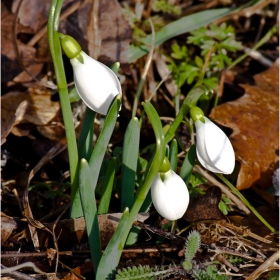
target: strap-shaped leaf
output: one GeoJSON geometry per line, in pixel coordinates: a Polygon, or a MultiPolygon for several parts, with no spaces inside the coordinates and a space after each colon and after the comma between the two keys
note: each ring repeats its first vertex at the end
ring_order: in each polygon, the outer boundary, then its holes
{"type": "Polygon", "coordinates": [[[119,222],[119,224],[113,236],[107,246],[100,261],[97,271],[96,276],[96,280],[104,280],[115,279],[114,276],[115,276],[116,268],[118,265],[124,244],[122,242],[122,237],[128,221],[129,212],[129,208],[126,208],[119,222]]]}
{"type": "MultiPolygon", "coordinates": [[[[161,44],[169,39],[182,34],[189,32],[198,28],[206,25],[212,22],[217,19],[226,15],[234,10],[230,8],[222,8],[220,9],[213,9],[200,12],[183,17],[164,26],[160,31],[156,32],[155,37],[155,47],[161,44]]],[[[129,62],[133,62],[144,55],[149,51],[149,48],[144,46],[139,47],[137,46],[131,45],[128,54],[129,62]]],[[[151,44],[151,34],[146,37],[147,38],[142,39],[142,42],[147,45],[151,44]]]]}
{"type": "Polygon", "coordinates": [[[122,168],[121,179],[122,183],[121,196],[121,212],[127,207],[131,209],[134,202],[135,177],[137,167],[138,155],[139,151],[140,129],[140,125],[138,119],[135,117],[130,120],[130,121],[125,133],[123,148],[122,161],[122,168]]]}
{"type": "Polygon", "coordinates": [[[87,108],[86,111],[81,130],[78,143],[78,150],[79,158],[84,158],[88,161],[92,152],[93,146],[93,142],[94,124],[95,114],[97,113],[89,108],[87,108]]]}
{"type": "Polygon", "coordinates": [[[108,168],[105,175],[104,184],[102,190],[101,197],[98,208],[98,214],[104,214],[108,213],[111,197],[113,186],[115,174],[116,164],[116,158],[112,158],[112,159],[109,164],[108,168]]]}
{"type": "MultiPolygon", "coordinates": [[[[183,17],[166,25],[159,31],[155,33],[155,47],[172,38],[199,28],[213,22],[218,19],[230,14],[241,11],[246,7],[257,5],[263,0],[253,0],[237,8],[227,8],[211,9],[203,11],[183,17]]],[[[133,62],[149,52],[149,47],[145,47],[151,43],[152,39],[152,34],[149,34],[146,38],[142,39],[143,45],[139,46],[131,45],[128,52],[128,58],[129,62],[133,62]]]]}
{"type": "Polygon", "coordinates": [[[169,155],[169,159],[172,170],[174,170],[176,173],[178,161],[178,144],[176,139],[173,139],[171,143],[169,155]]]}
{"type": "Polygon", "coordinates": [[[105,120],[103,129],[102,129],[89,161],[89,166],[91,170],[92,176],[92,185],[94,190],[95,190],[97,182],[103,159],[115,125],[119,111],[119,110],[121,103],[121,96],[120,94],[116,96],[116,97],[112,103],[105,120]]]}
{"type": "Polygon", "coordinates": [[[164,134],[161,122],[156,110],[150,102],[146,100],[146,103],[142,102],[142,106],[143,105],[151,123],[155,134],[156,140],[156,151],[151,165],[147,167],[147,171],[145,179],[142,185],[140,185],[136,193],[135,197],[135,201],[132,208],[130,213],[128,222],[122,238],[124,244],[127,238],[127,237],[135,218],[139,211],[148,193],[152,183],[158,173],[160,167],[163,161],[165,154],[164,134]]]}
{"type": "Polygon", "coordinates": [[[184,181],[186,184],[187,186],[190,179],[194,165],[196,157],[196,146],[194,145],[192,145],[189,150],[185,158],[180,172],[180,176],[184,181]]]}
{"type": "Polygon", "coordinates": [[[79,188],[82,207],[85,220],[86,226],[89,242],[92,261],[95,270],[95,272],[97,268],[102,255],[101,248],[100,236],[98,220],[96,204],[94,188],[92,186],[92,173],[86,160],[81,158],[80,164],[79,183],[79,188]]]}

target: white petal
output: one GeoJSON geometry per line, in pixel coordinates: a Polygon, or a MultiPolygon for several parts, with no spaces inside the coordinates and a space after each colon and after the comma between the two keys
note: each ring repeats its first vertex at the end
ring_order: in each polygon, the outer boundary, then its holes
{"type": "Polygon", "coordinates": [[[210,171],[212,172],[221,173],[221,170],[217,169],[212,163],[211,160],[208,155],[206,149],[205,140],[206,142],[205,133],[205,123],[204,123],[199,120],[197,120],[196,122],[195,120],[196,134],[196,153],[199,161],[202,165],[204,167],[210,171]]]}
{"type": "Polygon", "coordinates": [[[154,206],[160,215],[169,220],[176,220],[182,217],[186,211],[189,203],[189,193],[187,188],[183,180],[173,171],[169,169],[169,171],[165,173],[165,178],[163,183],[161,179],[159,174],[157,176],[153,183],[151,187],[151,193],[154,206]]]}
{"type": "Polygon", "coordinates": [[[117,94],[122,93],[120,82],[112,70],[105,65],[93,59],[83,52],[80,52],[84,60],[84,63],[80,63],[77,59],[69,59],[73,67],[75,85],[79,94],[81,98],[86,104],[89,107],[93,110],[101,114],[106,115],[108,111],[110,105],[112,101],[117,94]]]}
{"type": "Polygon", "coordinates": [[[224,132],[216,125],[211,121],[208,118],[204,117],[205,121],[205,126],[206,150],[209,157],[212,163],[216,168],[220,170],[225,174],[229,174],[233,172],[235,164],[235,156],[233,148],[228,138],[224,132]]]}

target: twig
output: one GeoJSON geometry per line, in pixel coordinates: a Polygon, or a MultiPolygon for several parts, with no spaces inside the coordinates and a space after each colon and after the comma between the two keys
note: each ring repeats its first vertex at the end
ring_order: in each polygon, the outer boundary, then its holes
{"type": "MultiPolygon", "coordinates": [[[[60,21],[64,20],[65,19],[70,15],[80,8],[81,5],[85,3],[82,3],[88,1],[86,0],[84,1],[82,1],[76,2],[65,11],[60,17],[60,21]]],[[[37,32],[26,45],[29,46],[33,47],[47,32],[47,25],[45,25],[42,29],[37,32]]]]}
{"type": "Polygon", "coordinates": [[[195,165],[193,169],[195,171],[202,175],[204,177],[212,183],[219,187],[225,195],[233,201],[239,209],[243,211],[248,215],[250,212],[250,211],[236,196],[232,194],[228,188],[217,180],[212,176],[209,174],[199,166],[197,165],[195,165]]]}
{"type": "Polygon", "coordinates": [[[52,233],[53,237],[54,244],[56,251],[57,256],[56,260],[55,275],[56,277],[58,265],[59,259],[59,255],[58,244],[57,239],[55,233],[55,229],[57,224],[70,205],[70,203],[67,208],[65,208],[56,220],[53,225],[52,233]]]}
{"type": "MultiPolygon", "coordinates": [[[[271,266],[273,266],[275,262],[279,259],[279,250],[276,252],[269,258],[260,266],[248,277],[247,276],[246,280],[254,280],[258,278],[263,272],[271,266]]],[[[278,268],[279,270],[279,267],[278,268]]]]}
{"type": "Polygon", "coordinates": [[[233,266],[228,260],[223,257],[223,255],[219,254],[217,255],[216,256],[217,260],[223,263],[223,264],[227,266],[236,272],[239,272],[239,269],[233,266]]]}
{"type": "MultiPolygon", "coordinates": [[[[213,259],[218,255],[221,254],[233,255],[248,259],[256,262],[263,263],[264,261],[263,259],[259,258],[255,258],[251,256],[247,255],[243,253],[241,253],[234,251],[226,249],[221,249],[215,246],[217,245],[213,244],[212,243],[212,247],[214,247],[214,249],[208,249],[209,252],[213,252],[215,253],[213,257],[210,258],[213,259]]],[[[252,278],[251,280],[253,280],[252,278]]]]}
{"type": "MultiPolygon", "coordinates": [[[[40,257],[44,257],[48,256],[48,252],[38,252],[18,253],[3,251],[5,252],[2,252],[1,258],[17,258],[32,257],[36,257],[36,258],[40,257]]],[[[141,254],[154,253],[158,252],[158,249],[153,247],[148,248],[144,248],[142,247],[140,248],[134,248],[124,249],[123,248],[122,253],[130,253],[141,254]]],[[[86,250],[82,251],[64,251],[58,252],[59,256],[70,256],[74,257],[86,255],[90,255],[90,251],[89,250],[86,250]]],[[[172,245],[168,244],[169,247],[163,247],[166,245],[164,244],[160,247],[162,252],[172,252],[177,251],[181,249],[181,245],[172,245]]]]}
{"type": "Polygon", "coordinates": [[[245,17],[249,17],[255,13],[256,11],[261,10],[266,6],[272,2],[274,1],[272,0],[262,0],[264,1],[260,1],[256,4],[243,9],[237,12],[227,15],[216,20],[214,23],[218,25],[219,24],[233,18],[244,16],[245,17]]]}
{"type": "Polygon", "coordinates": [[[76,276],[84,280],[86,280],[86,277],[83,276],[78,273],[73,269],[69,267],[65,264],[60,261],[59,262],[60,264],[67,269],[76,276]]]}
{"type": "MultiPolygon", "coordinates": [[[[34,263],[30,262],[26,262],[16,266],[10,267],[9,268],[2,265],[1,266],[1,272],[2,274],[7,273],[12,273],[17,270],[27,267],[31,267],[36,273],[45,274],[45,272],[44,272],[35,266],[34,263]]],[[[28,278],[20,278],[23,279],[35,279],[32,277],[28,278]]]]}
{"type": "Polygon", "coordinates": [[[39,241],[38,234],[36,228],[36,226],[40,228],[44,227],[42,224],[37,221],[35,221],[29,204],[28,192],[30,184],[31,181],[35,174],[48,162],[62,151],[65,149],[65,138],[59,142],[54,146],[48,152],[37,164],[31,171],[29,175],[27,185],[24,191],[23,196],[23,204],[24,214],[26,218],[27,218],[29,222],[28,225],[35,250],[39,251],[39,241]],[[34,220],[35,222],[33,223],[34,220]]]}

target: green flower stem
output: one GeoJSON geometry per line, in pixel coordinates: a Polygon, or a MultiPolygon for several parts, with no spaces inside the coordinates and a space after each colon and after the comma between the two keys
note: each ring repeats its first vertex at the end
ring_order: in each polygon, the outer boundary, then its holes
{"type": "Polygon", "coordinates": [[[149,21],[152,31],[152,38],[151,47],[148,58],[146,63],[137,88],[136,96],[134,100],[132,112],[132,118],[136,116],[136,112],[139,99],[147,76],[149,67],[150,67],[154,50],[154,37],[155,35],[154,26],[150,18],[149,21]]]}
{"type": "Polygon", "coordinates": [[[189,93],[184,100],[180,109],[175,119],[170,126],[170,127],[165,136],[165,144],[166,144],[172,140],[178,127],[186,115],[193,106],[195,106],[198,100],[201,96],[201,95],[205,93],[207,95],[212,91],[208,86],[204,85],[199,85],[192,89],[189,93]]]}
{"type": "Polygon", "coordinates": [[[72,204],[71,209],[71,217],[76,218],[82,216],[82,211],[78,189],[78,154],[75,131],[73,122],[73,118],[70,104],[69,100],[67,84],[62,58],[62,54],[60,46],[60,40],[57,33],[59,22],[59,17],[63,1],[64,0],[52,0],[49,14],[48,23],[48,37],[50,50],[54,65],[54,68],[60,101],[68,147],[68,152],[70,169],[71,183],[71,200],[72,204]]]}
{"type": "MultiPolygon", "coordinates": [[[[274,25],[265,35],[251,50],[257,50],[259,48],[266,42],[270,39],[277,30],[277,27],[274,25]]],[[[239,63],[249,55],[249,53],[245,53],[245,54],[236,59],[228,68],[227,70],[231,69],[234,66],[239,63]]]]}
{"type": "Polygon", "coordinates": [[[156,111],[150,102],[147,101],[146,103],[142,103],[153,127],[156,139],[156,152],[152,164],[151,164],[146,177],[143,184],[138,189],[135,196],[135,201],[129,215],[127,224],[123,234],[122,241],[124,245],[128,235],[135,218],[139,211],[147,195],[151,185],[153,181],[157,175],[162,164],[165,154],[164,134],[160,120],[156,111]]]}
{"type": "Polygon", "coordinates": [[[231,190],[251,211],[253,213],[254,213],[257,218],[270,230],[275,234],[277,234],[277,231],[270,225],[268,223],[257,211],[248,201],[230,182],[225,178],[222,174],[214,173],[217,177],[221,179],[231,190]]]}

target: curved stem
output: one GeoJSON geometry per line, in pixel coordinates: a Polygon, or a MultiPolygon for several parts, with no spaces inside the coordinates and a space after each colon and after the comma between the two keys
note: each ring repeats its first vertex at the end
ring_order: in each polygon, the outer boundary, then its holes
{"type": "Polygon", "coordinates": [[[170,127],[165,136],[165,144],[166,144],[172,140],[178,127],[186,115],[189,111],[191,107],[195,106],[198,100],[204,92],[207,96],[212,91],[208,86],[204,85],[198,85],[190,91],[188,95],[185,98],[177,115],[175,119],[170,126],[170,127]]]}
{"type": "Polygon", "coordinates": [[[257,211],[242,194],[226,179],[222,174],[214,173],[217,177],[221,179],[231,190],[236,196],[240,198],[240,199],[262,223],[270,230],[275,234],[278,232],[269,224],[268,223],[257,211]]]}
{"type": "Polygon", "coordinates": [[[144,182],[138,189],[135,196],[135,201],[129,215],[125,230],[124,229],[122,240],[122,244],[125,244],[128,235],[135,218],[139,211],[148,193],[152,183],[159,171],[159,169],[163,161],[165,153],[164,135],[161,123],[156,111],[149,101],[147,101],[142,103],[153,127],[156,138],[156,152],[151,165],[148,171],[144,182]]]}
{"type": "Polygon", "coordinates": [[[49,14],[48,23],[48,37],[50,50],[54,65],[54,68],[59,95],[65,130],[67,140],[69,161],[70,168],[71,184],[71,200],[72,204],[71,211],[71,217],[74,218],[82,216],[82,211],[78,189],[78,152],[77,147],[75,130],[74,128],[72,112],[70,104],[69,99],[67,84],[62,58],[62,54],[60,45],[60,41],[57,33],[59,22],[59,17],[61,10],[63,0],[52,0],[49,14]]]}

